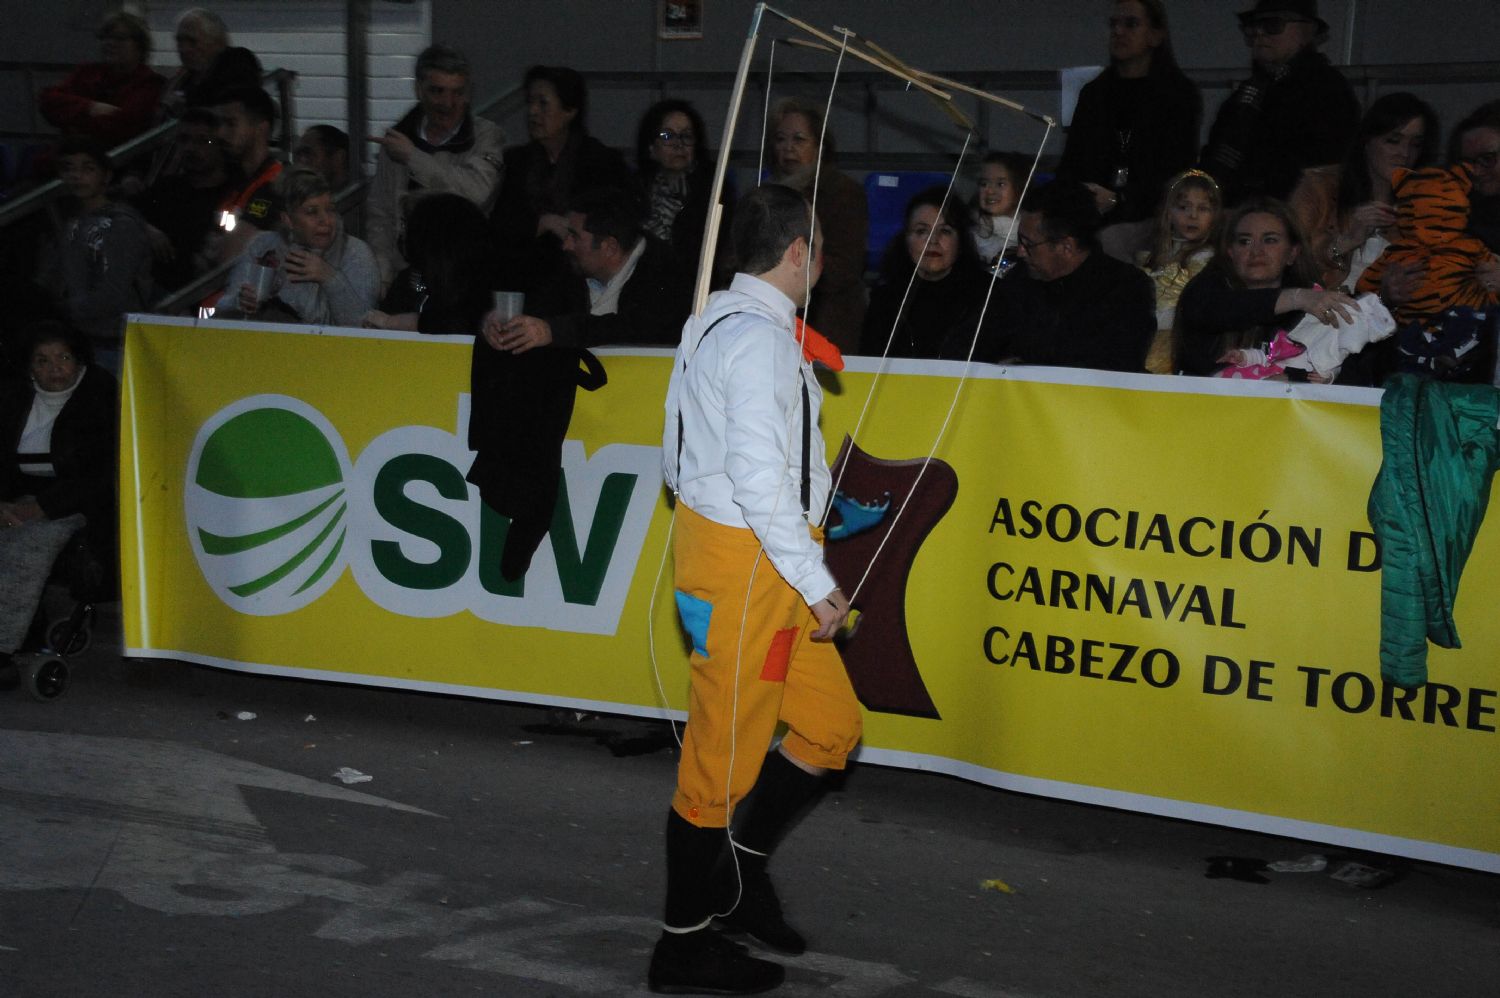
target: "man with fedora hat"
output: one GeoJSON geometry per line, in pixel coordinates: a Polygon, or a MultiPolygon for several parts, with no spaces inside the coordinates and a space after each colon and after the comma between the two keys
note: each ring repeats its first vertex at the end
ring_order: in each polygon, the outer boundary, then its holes
{"type": "Polygon", "coordinates": [[[1357,128],[1360,107],[1348,82],[1316,47],[1327,37],[1328,24],[1318,16],[1317,0],[1259,0],[1252,9],[1238,13],[1241,30],[1252,57],[1252,73],[1220,107],[1201,160],[1202,167],[1216,178],[1231,204],[1257,194],[1286,198],[1305,168],[1341,163],[1357,128]]]}

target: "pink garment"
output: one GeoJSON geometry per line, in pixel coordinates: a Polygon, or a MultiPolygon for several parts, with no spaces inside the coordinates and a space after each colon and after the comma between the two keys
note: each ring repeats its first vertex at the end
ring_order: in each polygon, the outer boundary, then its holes
{"type": "Polygon", "coordinates": [[[1228,366],[1216,372],[1214,377],[1251,380],[1262,380],[1284,373],[1285,368],[1280,363],[1304,353],[1304,347],[1291,339],[1285,330],[1278,330],[1271,342],[1262,350],[1249,349],[1242,351],[1250,356],[1247,363],[1237,366],[1228,366]]]}

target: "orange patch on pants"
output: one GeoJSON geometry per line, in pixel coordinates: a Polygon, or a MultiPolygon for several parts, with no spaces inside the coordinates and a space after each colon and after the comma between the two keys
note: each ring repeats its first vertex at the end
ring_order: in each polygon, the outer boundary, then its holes
{"type": "Polygon", "coordinates": [[[787,675],[792,651],[800,628],[791,627],[777,631],[772,640],[761,671],[760,680],[768,682],[785,682],[787,675]]]}

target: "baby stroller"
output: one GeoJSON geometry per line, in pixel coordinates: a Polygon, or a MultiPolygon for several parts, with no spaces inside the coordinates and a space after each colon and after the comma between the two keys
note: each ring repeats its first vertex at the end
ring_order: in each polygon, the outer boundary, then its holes
{"type": "Polygon", "coordinates": [[[40,611],[43,593],[55,567],[86,562],[81,531],[87,521],[78,514],[59,519],[34,521],[18,527],[0,530],[0,673],[14,667],[20,681],[33,698],[44,703],[54,700],[66,690],[69,674],[66,657],[81,653],[90,644],[94,611],[91,603],[76,598],[89,586],[80,580],[68,580],[76,602],[68,615],[50,623],[40,611]]]}

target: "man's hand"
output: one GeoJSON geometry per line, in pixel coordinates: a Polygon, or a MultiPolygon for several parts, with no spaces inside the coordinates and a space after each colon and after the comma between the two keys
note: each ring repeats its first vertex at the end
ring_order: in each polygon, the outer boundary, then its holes
{"type": "Polygon", "coordinates": [[[1119,199],[1117,194],[1113,191],[1096,183],[1084,183],[1086,187],[1094,197],[1096,208],[1102,217],[1111,211],[1117,206],[1119,199]]]}
{"type": "Polygon", "coordinates": [[[407,165],[415,146],[411,139],[404,134],[394,129],[389,129],[381,136],[370,136],[369,140],[378,143],[398,164],[407,165]]]}
{"type": "Polygon", "coordinates": [[[496,313],[492,312],[486,315],[482,325],[482,334],[487,342],[493,349],[520,354],[537,347],[544,347],[552,344],[553,338],[549,322],[532,316],[521,315],[504,322],[500,321],[496,313]]]}
{"type": "Polygon", "coordinates": [[[819,625],[818,629],[810,636],[813,641],[825,642],[831,640],[843,625],[850,611],[850,605],[842,592],[836,588],[826,597],[812,605],[811,609],[819,625]]]}

